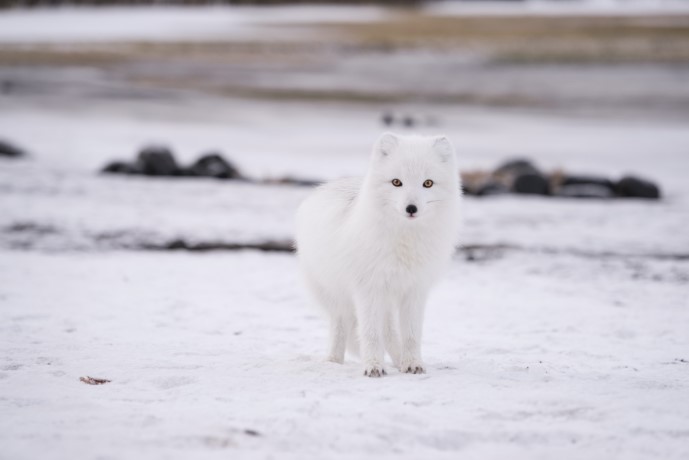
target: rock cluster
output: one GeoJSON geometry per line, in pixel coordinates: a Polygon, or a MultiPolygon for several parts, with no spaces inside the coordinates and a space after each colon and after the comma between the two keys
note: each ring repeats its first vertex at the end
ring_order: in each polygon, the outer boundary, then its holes
{"type": "Polygon", "coordinates": [[[208,177],[222,179],[243,179],[243,176],[236,167],[219,153],[214,152],[205,154],[200,157],[192,164],[185,167],[179,165],[170,149],[163,146],[148,146],[140,151],[134,162],[114,161],[103,167],[102,172],[109,173],[134,174],[152,176],[163,176],[208,177]]]}
{"type": "Polygon", "coordinates": [[[618,180],[592,175],[577,175],[558,171],[547,174],[543,172],[527,159],[516,159],[505,162],[492,172],[478,171],[463,173],[462,178],[464,190],[467,195],[483,196],[510,193],[576,198],[636,198],[659,199],[661,195],[660,188],[650,180],[634,176],[625,176],[618,180]]]}
{"type": "Polygon", "coordinates": [[[382,114],[380,119],[383,125],[390,127],[397,126],[403,128],[412,128],[420,126],[435,126],[438,124],[438,120],[434,116],[429,116],[406,114],[398,114],[388,111],[382,114]]]}
{"type": "Polygon", "coordinates": [[[255,183],[279,185],[314,186],[322,182],[315,180],[288,176],[264,179],[254,179],[246,176],[231,162],[224,158],[222,154],[215,152],[205,154],[198,158],[193,164],[186,166],[180,166],[169,148],[162,146],[148,146],[140,151],[134,162],[114,161],[106,165],[101,171],[107,173],[168,177],[194,177],[238,180],[255,183]]]}
{"type": "MultiPolygon", "coordinates": [[[[516,194],[550,196],[576,198],[603,198],[626,197],[658,199],[662,196],[659,187],[649,180],[633,176],[626,176],[618,180],[613,180],[603,177],[588,175],[575,175],[558,171],[547,174],[543,172],[527,159],[514,159],[504,163],[491,172],[477,171],[461,173],[465,195],[484,196],[512,193],[516,194]]],[[[320,181],[289,176],[264,179],[254,179],[244,176],[235,165],[226,159],[219,153],[208,153],[201,156],[192,165],[180,166],[169,148],[162,146],[148,146],[140,151],[134,162],[115,161],[110,163],[103,168],[101,172],[166,177],[205,177],[221,179],[232,179],[264,184],[282,184],[302,186],[310,186],[319,185],[320,181]]]]}

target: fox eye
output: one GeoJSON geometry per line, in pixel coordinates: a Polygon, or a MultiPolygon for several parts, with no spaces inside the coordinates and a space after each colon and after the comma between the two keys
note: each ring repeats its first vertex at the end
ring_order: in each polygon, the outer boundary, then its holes
{"type": "Polygon", "coordinates": [[[434,182],[431,180],[429,179],[424,181],[423,185],[425,188],[429,188],[433,186],[434,182]]]}
{"type": "Polygon", "coordinates": [[[392,184],[396,187],[398,187],[402,186],[402,182],[398,179],[396,178],[392,180],[392,184]]]}

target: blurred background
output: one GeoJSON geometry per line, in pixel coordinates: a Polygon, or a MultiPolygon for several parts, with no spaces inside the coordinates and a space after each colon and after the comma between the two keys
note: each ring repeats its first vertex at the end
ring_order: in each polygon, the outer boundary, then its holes
{"type": "Polygon", "coordinates": [[[370,146],[382,130],[448,134],[457,148],[466,194],[481,196],[520,193],[547,197],[525,205],[512,199],[468,201],[465,235],[466,244],[563,247],[665,254],[680,251],[681,236],[671,230],[685,225],[689,136],[689,3],[679,0],[511,1],[507,2],[391,1],[318,4],[283,2],[75,2],[3,0],[0,12],[0,138],[2,145],[3,212],[0,218],[0,244],[10,248],[180,247],[196,244],[290,241],[292,212],[312,184],[335,177],[363,174],[370,146]],[[621,242],[618,229],[643,213],[663,213],[663,223],[641,217],[636,240],[621,242]],[[607,200],[636,196],[665,201],[612,208],[621,215],[613,218],[607,200]],[[575,217],[597,215],[595,232],[586,218],[575,217]],[[197,176],[230,179],[210,182],[197,176]],[[575,198],[591,198],[585,203],[572,203],[575,198]],[[674,237],[658,238],[661,229],[674,237]]]}

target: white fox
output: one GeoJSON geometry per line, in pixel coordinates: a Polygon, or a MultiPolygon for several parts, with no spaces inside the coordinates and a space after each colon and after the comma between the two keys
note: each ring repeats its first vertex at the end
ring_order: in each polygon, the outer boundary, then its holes
{"type": "Polygon", "coordinates": [[[446,137],[400,136],[385,132],[374,146],[368,173],[363,179],[340,179],[321,186],[301,204],[297,214],[296,244],[300,266],[307,287],[316,302],[327,310],[330,321],[330,361],[343,363],[346,348],[362,357],[365,375],[376,378],[385,375],[384,356],[386,349],[396,368],[405,373],[425,373],[420,347],[425,304],[430,288],[448,262],[454,250],[458,231],[461,192],[454,150],[446,137]]]}

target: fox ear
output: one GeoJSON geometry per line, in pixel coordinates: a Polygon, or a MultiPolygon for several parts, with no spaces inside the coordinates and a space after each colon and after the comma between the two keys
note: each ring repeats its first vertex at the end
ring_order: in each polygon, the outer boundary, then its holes
{"type": "Polygon", "coordinates": [[[373,153],[381,157],[386,157],[393,153],[398,145],[398,139],[393,133],[387,132],[382,134],[376,143],[373,153]]]}
{"type": "Polygon", "coordinates": [[[444,163],[449,161],[454,155],[454,150],[452,145],[449,140],[446,136],[439,136],[434,140],[433,145],[433,151],[439,156],[440,160],[444,163]]]}

